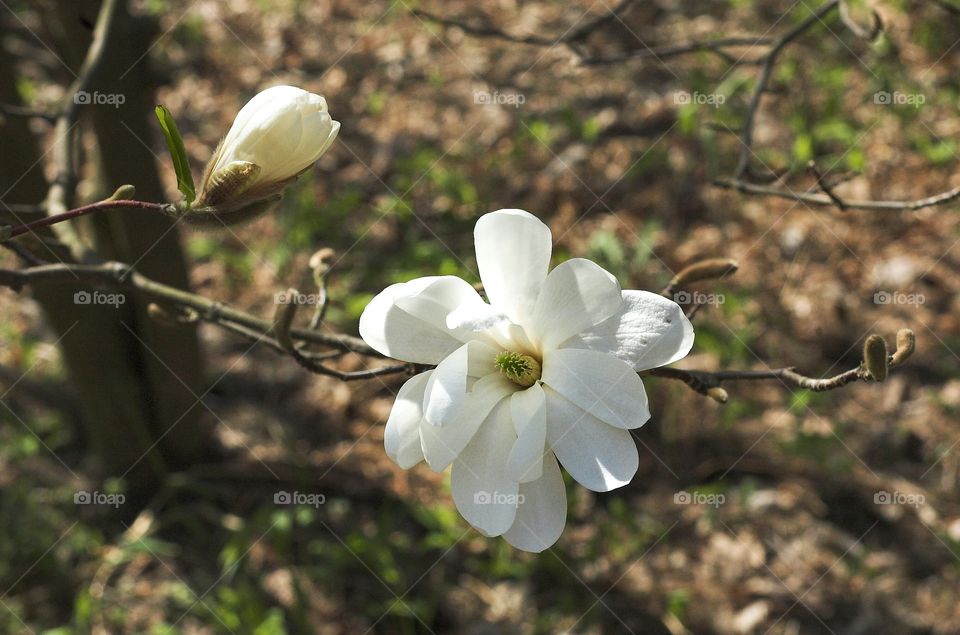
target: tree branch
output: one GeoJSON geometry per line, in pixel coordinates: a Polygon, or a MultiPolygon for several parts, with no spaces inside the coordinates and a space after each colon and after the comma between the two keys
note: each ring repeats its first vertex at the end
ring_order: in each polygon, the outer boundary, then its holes
{"type": "MultiPolygon", "coordinates": [[[[19,291],[27,285],[73,283],[77,280],[137,291],[157,303],[150,312],[154,319],[180,321],[203,320],[289,355],[306,370],[346,381],[366,379],[395,374],[420,372],[430,367],[417,364],[402,363],[356,371],[344,371],[324,365],[322,361],[350,352],[381,360],[388,359],[359,338],[345,335],[320,333],[316,330],[291,327],[299,307],[294,303],[279,305],[274,321],[264,320],[216,301],[151,280],[124,263],[112,262],[100,264],[46,264],[19,270],[0,270],[0,285],[19,291]],[[304,352],[303,346],[312,342],[335,350],[312,354],[304,352]],[[176,307],[177,315],[171,315],[164,306],[176,307]]],[[[727,401],[727,393],[719,384],[729,381],[776,379],[810,390],[822,391],[835,389],[854,381],[882,380],[887,375],[871,368],[865,346],[865,362],[861,366],[827,379],[815,379],[799,374],[793,367],[767,370],[739,370],[709,371],[660,368],[644,371],[641,375],[669,378],[682,381],[695,391],[721,402],[727,401]]],[[[691,264],[667,286],[679,288],[680,284],[723,276],[735,270],[737,263],[724,259],[713,259],[691,264]]],[[[884,347],[882,356],[887,368],[899,367],[914,351],[913,333],[903,328],[898,334],[896,352],[887,358],[884,347]]],[[[298,294],[292,289],[287,291],[291,298],[298,294]]]]}
{"type": "MultiPolygon", "coordinates": [[[[737,190],[743,193],[771,196],[822,206],[839,206],[836,200],[828,194],[820,194],[809,192],[797,192],[789,189],[752,183],[739,179],[721,179],[714,181],[714,185],[721,188],[737,190]]],[[[928,207],[944,205],[954,201],[960,198],[960,186],[929,197],[908,201],[870,200],[855,200],[843,199],[841,209],[858,209],[882,211],[914,211],[928,207]]]]}
{"type": "Polygon", "coordinates": [[[756,118],[763,95],[767,92],[773,69],[780,53],[792,42],[835,9],[839,9],[840,16],[846,26],[859,37],[873,39],[883,26],[875,12],[872,16],[873,23],[869,31],[852,24],[844,3],[839,0],[831,0],[817,9],[807,18],[776,41],[775,45],[757,61],[762,62],[762,68],[738,134],[741,144],[738,162],[732,178],[716,180],[714,186],[736,190],[742,193],[777,197],[822,206],[834,206],[841,211],[848,209],[858,209],[882,211],[913,211],[927,207],[943,205],[960,198],[960,187],[935,195],[911,201],[869,200],[849,200],[841,198],[826,181],[826,175],[820,172],[812,161],[808,166],[816,179],[816,185],[823,194],[806,191],[796,192],[789,189],[755,183],[745,179],[751,173],[750,160],[753,153],[753,134],[756,118]]]}
{"type": "Polygon", "coordinates": [[[749,381],[778,379],[784,383],[817,392],[821,392],[836,389],[855,381],[870,381],[863,368],[859,366],[829,378],[812,378],[801,374],[793,367],[762,370],[738,370],[716,371],[685,370],[668,367],[657,368],[646,371],[645,375],[680,380],[698,393],[709,396],[724,404],[727,400],[726,391],[721,388],[721,383],[728,381],[749,381]]]}
{"type": "MultiPolygon", "coordinates": [[[[27,285],[77,282],[78,277],[82,281],[103,284],[122,289],[136,290],[159,304],[186,308],[193,311],[196,319],[222,325],[238,325],[259,334],[269,334],[273,325],[270,321],[261,319],[218,302],[147,278],[124,263],[109,262],[100,264],[47,264],[15,271],[11,270],[0,270],[0,286],[6,286],[18,291],[27,285]]],[[[343,335],[321,333],[314,330],[294,328],[290,332],[293,337],[301,341],[319,344],[343,351],[378,357],[383,357],[359,338],[343,335]]]]}
{"type": "Polygon", "coordinates": [[[745,36],[726,38],[702,42],[689,42],[680,44],[657,47],[649,47],[607,56],[586,57],[582,55],[580,62],[584,65],[601,65],[612,64],[635,59],[653,58],[660,61],[674,57],[699,52],[709,52],[716,55],[731,65],[744,65],[761,63],[756,59],[738,59],[725,51],[726,48],[764,46],[769,45],[773,42],[772,38],[745,36]]]}
{"type": "Polygon", "coordinates": [[[731,381],[751,381],[776,379],[785,385],[791,385],[816,392],[822,392],[836,389],[857,381],[872,381],[881,382],[886,379],[889,370],[900,367],[915,351],[915,335],[910,329],[902,329],[897,333],[896,348],[892,355],[887,354],[886,344],[879,335],[872,334],[865,340],[863,348],[863,361],[858,366],[828,378],[814,378],[803,375],[793,367],[759,370],[726,370],[714,371],[688,370],[664,367],[644,371],[640,375],[669,378],[681,381],[698,393],[708,396],[724,404],[729,396],[720,384],[731,381]]]}
{"type": "Polygon", "coordinates": [[[576,45],[607,24],[617,19],[632,4],[632,0],[622,0],[617,6],[558,37],[545,37],[534,35],[516,35],[490,25],[470,23],[460,19],[440,16],[417,8],[412,11],[415,16],[447,26],[456,27],[476,37],[498,39],[506,42],[545,47],[553,47],[559,44],[564,45],[574,53],[583,65],[606,65],[634,59],[653,58],[660,61],[682,55],[701,52],[713,53],[733,65],[746,64],[759,64],[758,60],[738,60],[723,49],[735,47],[769,45],[774,43],[773,38],[758,36],[731,37],[703,42],[692,42],[643,48],[607,56],[589,56],[576,45]]]}
{"type": "Polygon", "coordinates": [[[553,47],[559,44],[566,45],[579,55],[578,51],[572,45],[585,39],[591,34],[607,23],[617,19],[619,14],[627,9],[634,0],[622,0],[605,14],[600,14],[578,27],[570,29],[559,37],[545,37],[534,35],[518,36],[492,26],[472,24],[456,19],[439,16],[420,9],[413,9],[412,13],[417,17],[436,22],[443,25],[457,27],[470,34],[480,37],[488,37],[502,40],[507,42],[549,47],[553,47]]]}
{"type": "MultiPolygon", "coordinates": [[[[738,137],[741,145],[733,177],[716,180],[713,186],[736,190],[742,193],[778,197],[823,206],[834,206],[841,210],[854,209],[889,211],[910,211],[946,204],[960,198],[960,187],[932,196],[911,201],[867,200],[843,200],[826,181],[826,176],[813,165],[811,169],[821,192],[798,192],[756,183],[745,178],[750,176],[756,118],[764,95],[768,92],[774,68],[782,52],[792,43],[832,12],[838,9],[844,24],[859,37],[873,39],[882,26],[875,11],[871,28],[866,30],[852,24],[845,5],[839,0],[831,0],[812,11],[810,15],[780,37],[754,36],[737,36],[700,42],[696,41],[657,47],[648,47],[612,55],[591,57],[572,45],[615,18],[631,4],[626,0],[605,14],[558,38],[550,38],[533,35],[519,36],[488,25],[469,24],[458,19],[439,16],[420,10],[413,10],[414,15],[446,25],[458,27],[475,36],[496,38],[509,42],[540,46],[554,46],[559,43],[567,45],[584,65],[612,64],[633,59],[652,58],[659,60],[692,53],[712,52],[734,65],[759,65],[761,69],[745,113],[743,123],[738,130],[721,129],[738,137]],[[725,51],[728,47],[769,46],[762,55],[749,59],[735,58],[725,51]]],[[[944,0],[936,1],[948,11],[955,12],[960,10],[944,0]]]]}
{"type": "Polygon", "coordinates": [[[124,208],[140,209],[158,211],[167,211],[173,207],[169,205],[128,199],[111,200],[108,199],[56,214],[22,225],[9,228],[0,228],[0,240],[12,238],[28,233],[33,233],[39,229],[66,221],[102,211],[113,209],[124,208]]]}
{"type": "Polygon", "coordinates": [[[778,39],[768,52],[761,57],[762,68],[750,100],[740,132],[741,146],[739,161],[734,173],[736,178],[740,178],[747,172],[752,154],[753,134],[756,116],[763,95],[766,91],[777,59],[780,54],[787,46],[838,6],[838,0],[832,0],[820,7],[803,21],[778,39]]]}
{"type": "Polygon", "coordinates": [[[35,118],[43,120],[49,123],[54,123],[56,120],[56,115],[54,114],[38,111],[28,108],[16,105],[6,104],[0,104],[0,115],[14,117],[35,118]]]}
{"type": "MultiPolygon", "coordinates": [[[[46,209],[48,215],[53,216],[66,212],[72,205],[76,183],[76,172],[73,164],[75,131],[79,114],[79,104],[76,95],[88,89],[102,66],[116,16],[121,5],[119,0],[104,0],[94,29],[92,42],[77,77],[65,93],[60,112],[56,118],[53,141],[51,152],[56,173],[47,194],[46,209]]],[[[75,231],[68,224],[56,225],[55,231],[59,239],[67,245],[77,260],[90,261],[97,259],[75,231]]]]}

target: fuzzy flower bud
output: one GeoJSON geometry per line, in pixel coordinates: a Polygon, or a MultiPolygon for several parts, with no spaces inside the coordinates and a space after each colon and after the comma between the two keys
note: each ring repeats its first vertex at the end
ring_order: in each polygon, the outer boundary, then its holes
{"type": "Polygon", "coordinates": [[[888,360],[887,347],[884,340],[880,335],[872,334],[865,340],[863,352],[864,366],[872,379],[876,381],[881,382],[886,379],[888,372],[888,360]]]}
{"type": "Polygon", "coordinates": [[[904,328],[899,330],[897,334],[896,349],[890,360],[892,368],[898,366],[904,362],[914,353],[916,344],[915,341],[915,335],[912,330],[904,328]]]}
{"type": "Polygon", "coordinates": [[[276,201],[283,190],[322,156],[336,138],[341,123],[332,120],[323,97],[292,86],[276,86],[260,92],[241,109],[229,131],[206,168],[200,194],[194,206],[197,213],[207,211],[223,220],[224,213],[243,218],[262,212],[267,206],[262,203],[276,201]]]}

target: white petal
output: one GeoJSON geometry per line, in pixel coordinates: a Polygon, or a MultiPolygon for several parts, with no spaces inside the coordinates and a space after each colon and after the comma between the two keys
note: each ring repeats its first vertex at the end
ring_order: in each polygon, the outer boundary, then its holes
{"type": "Polygon", "coordinates": [[[490,305],[485,303],[481,306],[472,305],[464,305],[447,314],[446,327],[452,330],[467,330],[474,333],[488,330],[509,323],[509,318],[506,314],[490,305]]]}
{"type": "Polygon", "coordinates": [[[337,137],[341,126],[340,122],[333,120],[330,127],[326,140],[322,143],[317,151],[316,158],[315,160],[319,159],[329,148],[337,137]]]}
{"type": "Polygon", "coordinates": [[[384,355],[404,361],[427,364],[436,364],[463,344],[445,327],[412,315],[398,306],[398,302],[408,296],[422,292],[424,286],[438,279],[428,278],[392,285],[380,293],[367,305],[360,318],[359,331],[366,343],[384,355]]]}
{"type": "Polygon", "coordinates": [[[502,322],[484,334],[489,336],[501,349],[530,355],[536,357],[540,356],[539,350],[527,335],[525,329],[519,325],[508,322],[502,322]]]}
{"type": "Polygon", "coordinates": [[[537,383],[524,390],[516,392],[511,396],[510,402],[511,414],[517,439],[510,451],[507,464],[511,478],[523,483],[539,479],[542,474],[546,432],[546,409],[545,398],[542,387],[537,383]]]}
{"type": "Polygon", "coordinates": [[[255,128],[247,130],[233,149],[233,159],[252,162],[260,166],[261,170],[257,180],[264,182],[271,182],[288,178],[293,174],[289,170],[290,162],[295,158],[290,152],[296,150],[303,137],[303,126],[301,114],[294,108],[285,108],[270,119],[263,119],[261,124],[255,128]]]}
{"type": "Polygon", "coordinates": [[[550,272],[543,285],[532,316],[529,329],[539,340],[543,350],[551,350],[575,334],[601,323],[619,310],[623,303],[618,282],[614,276],[591,261],[577,258],[569,260],[559,265],[550,272]]]}
{"type": "Polygon", "coordinates": [[[443,426],[454,423],[461,418],[466,398],[473,387],[472,379],[496,373],[494,361],[497,351],[479,340],[474,340],[463,345],[440,362],[427,385],[424,400],[424,417],[427,422],[435,426],[443,426]]]}
{"type": "Polygon", "coordinates": [[[468,344],[467,373],[469,378],[481,378],[491,374],[498,374],[499,372],[495,364],[495,360],[498,349],[491,347],[488,343],[478,340],[470,340],[468,344]]]}
{"type": "Polygon", "coordinates": [[[579,349],[568,348],[548,352],[544,357],[542,381],[568,400],[597,418],[615,427],[629,429],[640,427],[650,418],[647,399],[643,384],[636,371],[627,363],[608,353],[579,349]]]}
{"type": "Polygon", "coordinates": [[[484,534],[490,536],[500,535],[507,531],[514,522],[517,510],[519,484],[507,474],[506,463],[510,448],[516,438],[511,421],[509,402],[504,400],[497,405],[483,423],[475,436],[454,463],[451,475],[451,489],[456,506],[465,519],[484,534]]]}
{"type": "Polygon", "coordinates": [[[384,444],[387,455],[403,469],[407,469],[424,459],[420,436],[420,425],[423,418],[422,408],[424,389],[433,371],[427,371],[411,378],[404,383],[397,395],[396,400],[386,423],[384,434],[384,444]]]}
{"type": "Polygon", "coordinates": [[[632,366],[635,370],[640,371],[669,364],[686,356],[693,344],[694,338],[693,328],[680,306],[668,299],[656,294],[644,291],[628,290],[623,292],[624,305],[621,311],[601,324],[575,336],[562,344],[563,348],[583,348],[612,353],[632,366]]]}
{"type": "Polygon", "coordinates": [[[416,279],[406,283],[405,295],[396,300],[397,305],[410,314],[442,330],[449,330],[447,326],[447,315],[456,310],[482,310],[486,305],[473,287],[465,281],[455,276],[431,276],[416,279]]]}
{"type": "Polygon", "coordinates": [[[639,456],[634,442],[628,430],[612,427],[599,420],[572,403],[548,386],[544,386],[547,403],[547,442],[563,466],[577,482],[593,491],[604,492],[626,485],[637,471],[639,463],[639,456]]]}
{"type": "Polygon", "coordinates": [[[567,506],[565,486],[556,459],[552,452],[548,452],[543,458],[543,474],[538,480],[521,484],[519,490],[520,502],[514,523],[503,536],[512,546],[521,550],[539,553],[553,545],[561,535],[565,525],[567,506]]]}
{"type": "Polygon", "coordinates": [[[505,209],[486,214],[479,219],[475,228],[475,245],[479,270],[486,294],[491,304],[502,310],[516,323],[525,323],[535,303],[542,283],[547,275],[552,248],[552,240],[549,228],[534,216],[525,211],[514,209],[505,209]]]}
{"type": "Polygon", "coordinates": [[[420,425],[421,442],[426,462],[436,472],[442,471],[452,463],[472,439],[480,425],[495,406],[514,391],[516,385],[497,374],[491,374],[477,381],[465,402],[462,416],[451,424],[443,427],[432,425],[423,420],[420,425]]]}
{"type": "Polygon", "coordinates": [[[340,125],[332,120],[324,98],[292,86],[276,86],[260,92],[241,109],[223,142],[214,167],[215,171],[234,161],[247,161],[257,164],[261,169],[256,182],[281,181],[296,175],[316,161],[336,135],[340,125]]]}
{"type": "MultiPolygon", "coordinates": [[[[249,100],[238,113],[231,127],[224,140],[224,149],[231,149],[237,144],[238,140],[246,134],[248,130],[260,127],[287,110],[306,91],[292,86],[275,86],[262,91],[249,100]]],[[[325,110],[325,101],[322,106],[325,110]]]]}
{"type": "Polygon", "coordinates": [[[427,423],[437,426],[441,426],[454,421],[460,415],[467,394],[468,382],[468,373],[467,364],[469,345],[466,343],[441,361],[434,371],[426,387],[424,402],[424,418],[427,423]]]}

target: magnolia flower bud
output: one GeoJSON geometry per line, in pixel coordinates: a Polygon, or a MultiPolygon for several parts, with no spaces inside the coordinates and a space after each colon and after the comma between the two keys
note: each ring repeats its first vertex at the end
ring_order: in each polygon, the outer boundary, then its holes
{"type": "Polygon", "coordinates": [[[898,366],[907,360],[915,351],[915,335],[912,330],[904,328],[899,330],[897,334],[896,349],[890,360],[891,367],[898,366]]]}
{"type": "Polygon", "coordinates": [[[888,360],[887,347],[883,338],[876,334],[872,334],[865,340],[863,352],[863,364],[872,379],[876,381],[881,382],[886,379],[888,372],[888,360]]]}
{"type": "Polygon", "coordinates": [[[241,220],[260,213],[281,196],[282,190],[318,160],[335,140],[341,124],[331,119],[324,97],[290,86],[276,86],[260,92],[243,107],[207,167],[199,196],[193,207],[191,220],[200,220],[205,211],[224,221],[224,214],[229,214],[229,220],[241,220]]]}

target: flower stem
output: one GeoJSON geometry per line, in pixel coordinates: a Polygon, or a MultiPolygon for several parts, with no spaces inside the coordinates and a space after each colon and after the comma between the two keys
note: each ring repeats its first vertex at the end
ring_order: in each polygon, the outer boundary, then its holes
{"type": "Polygon", "coordinates": [[[31,233],[39,229],[69,220],[107,210],[121,208],[130,208],[163,211],[170,207],[166,204],[123,199],[119,200],[106,200],[93,203],[47,217],[22,225],[9,228],[8,232],[2,232],[7,240],[27,233],[31,233]]]}

